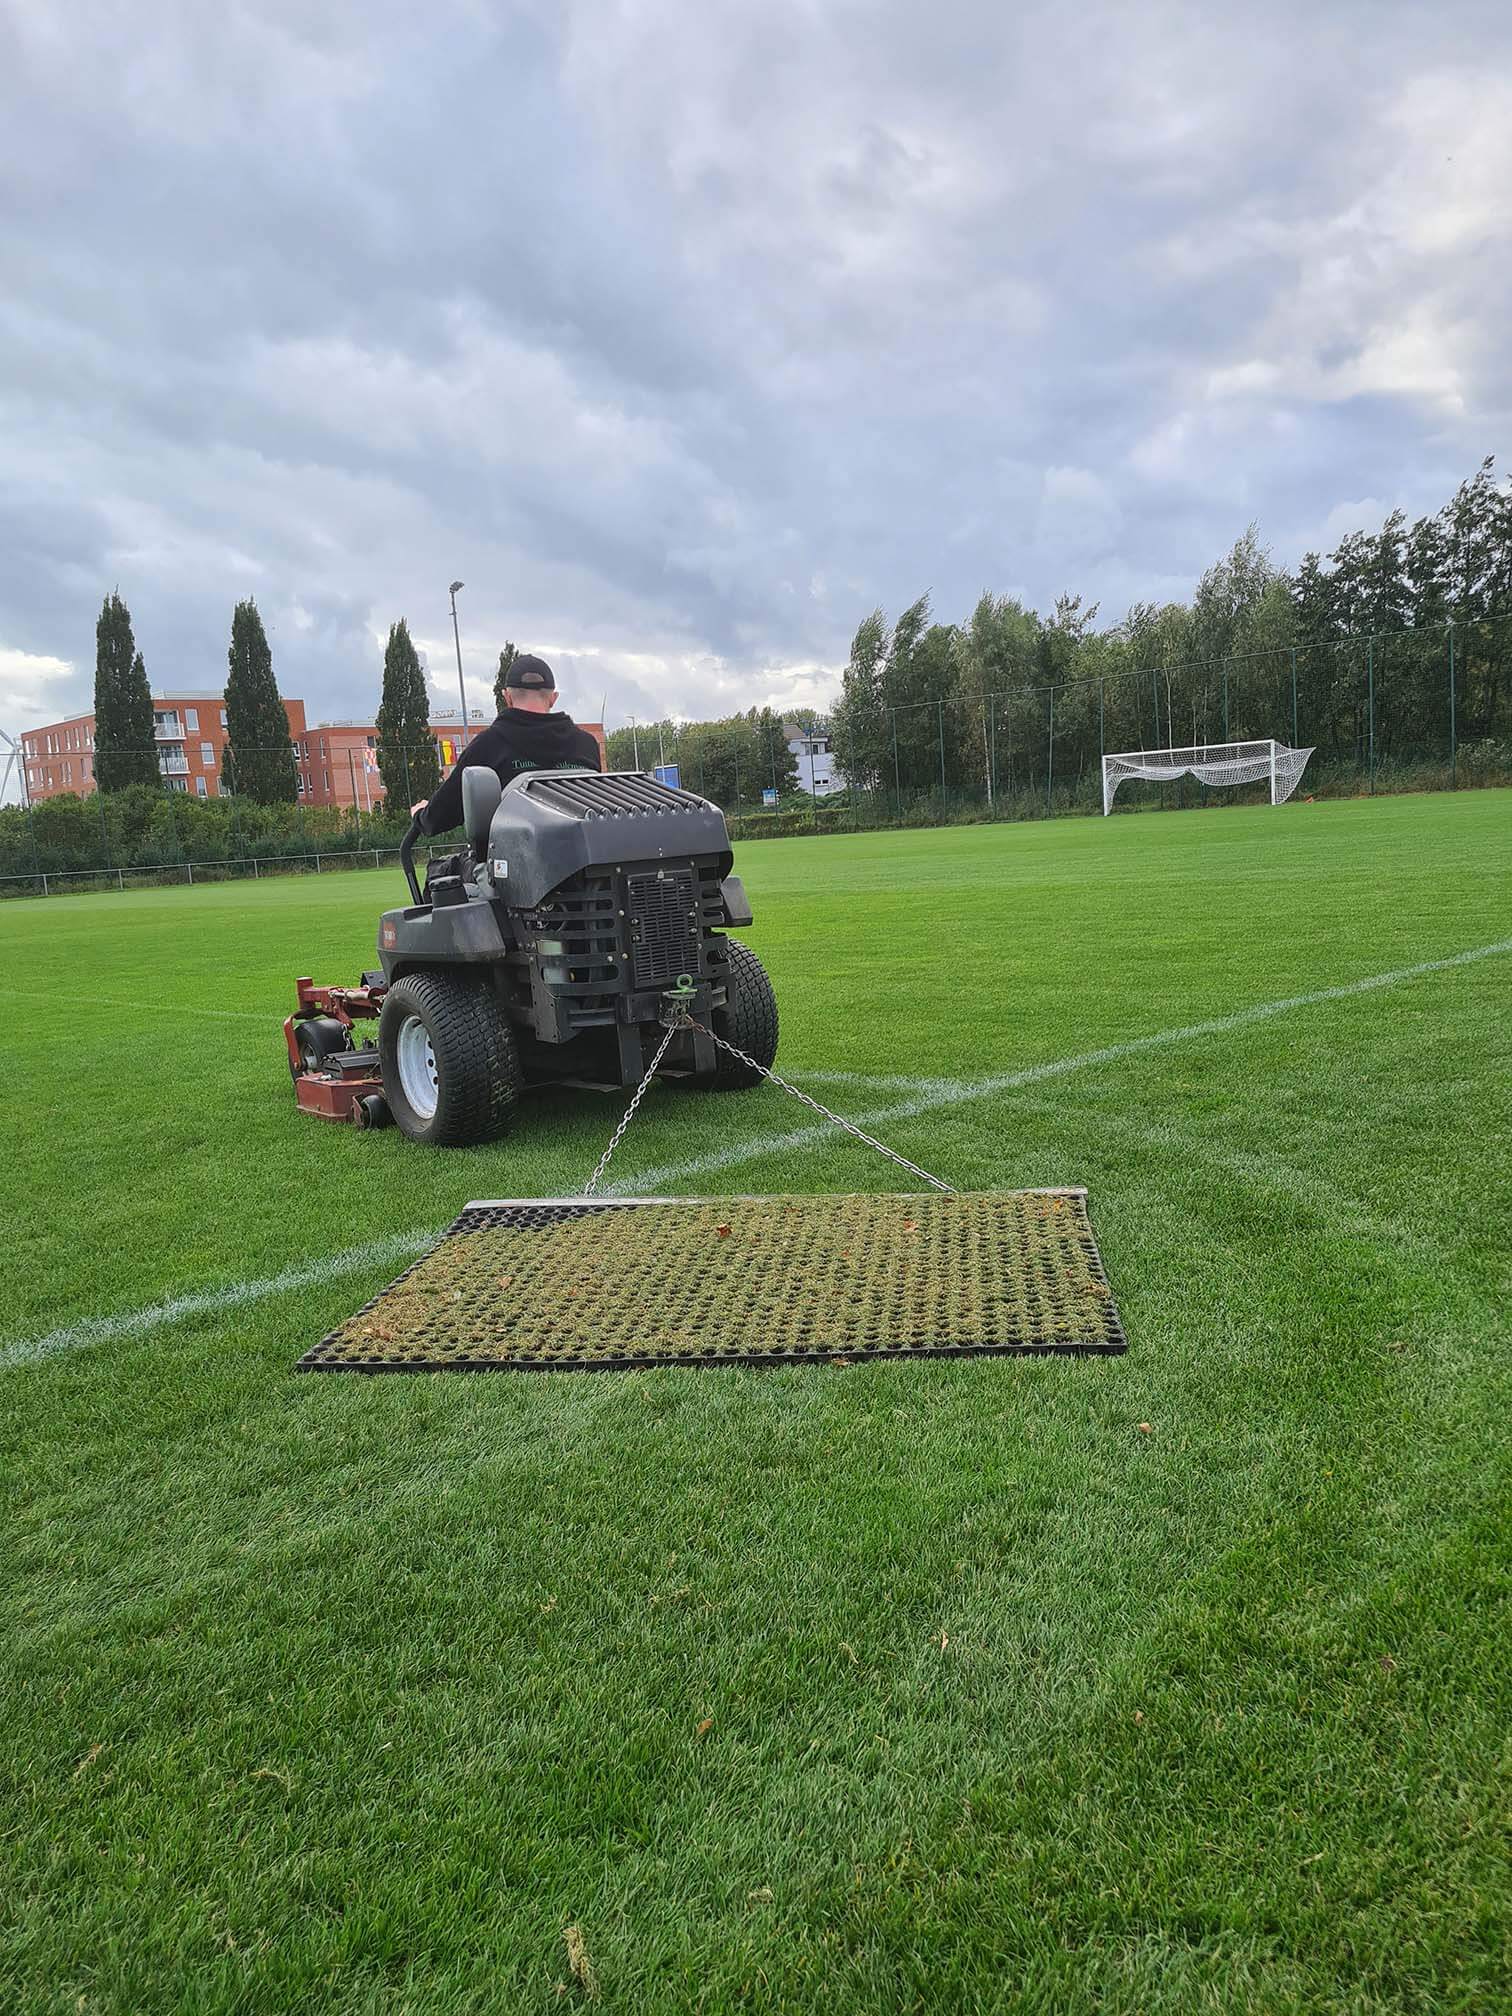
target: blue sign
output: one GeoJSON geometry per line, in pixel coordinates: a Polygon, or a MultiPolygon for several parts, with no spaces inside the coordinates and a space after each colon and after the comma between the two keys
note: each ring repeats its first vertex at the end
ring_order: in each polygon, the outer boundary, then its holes
{"type": "Polygon", "coordinates": [[[779,803],[779,793],[775,788],[765,787],[762,793],[763,807],[776,808],[779,803]]]}
{"type": "Polygon", "coordinates": [[[655,780],[672,789],[680,789],[680,770],[677,764],[654,766],[653,773],[655,780]]]}

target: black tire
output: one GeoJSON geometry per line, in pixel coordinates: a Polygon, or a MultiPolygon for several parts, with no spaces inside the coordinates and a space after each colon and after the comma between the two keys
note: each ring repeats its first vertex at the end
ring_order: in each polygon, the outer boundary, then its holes
{"type": "Polygon", "coordinates": [[[391,1117],[384,1097],[380,1094],[370,1094],[355,1102],[352,1117],[355,1124],[362,1131],[375,1130],[389,1125],[391,1117]]]}
{"type": "Polygon", "coordinates": [[[762,1081],[756,1064],[770,1069],[777,1055],[779,1031],[778,1009],[771,981],[759,959],[740,940],[726,939],[728,961],[727,1006],[712,1012],[711,1025],[713,1031],[753,1059],[753,1065],[740,1063],[723,1050],[717,1052],[718,1063],[712,1076],[698,1082],[715,1091],[751,1089],[762,1081]]]}
{"type": "Polygon", "coordinates": [[[327,1057],[350,1048],[350,1036],[347,1027],[333,1017],[307,1017],[295,1026],[295,1041],[300,1057],[299,1071],[290,1070],[293,1075],[320,1071],[327,1057]]]}
{"type": "Polygon", "coordinates": [[[379,1017],[378,1046],[385,1099],[394,1122],[410,1140],[437,1146],[469,1145],[497,1139],[510,1127],[520,1096],[521,1073],[515,1037],[489,985],[476,977],[427,970],[405,976],[389,988],[379,1017]],[[419,1103],[405,1092],[408,1071],[419,1103]],[[433,1089],[425,1094],[419,1080],[428,1075],[433,1089]]]}

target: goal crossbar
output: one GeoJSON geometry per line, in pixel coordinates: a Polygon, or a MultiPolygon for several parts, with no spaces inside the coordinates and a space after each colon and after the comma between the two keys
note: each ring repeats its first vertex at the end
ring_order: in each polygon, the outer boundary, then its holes
{"type": "Polygon", "coordinates": [[[1289,798],[1300,781],[1313,749],[1296,749],[1273,740],[1205,744],[1109,754],[1102,757],[1103,815],[1110,814],[1118,785],[1130,778],[1168,783],[1188,774],[1209,785],[1232,785],[1261,781],[1269,782],[1271,803],[1278,806],[1289,798]]]}

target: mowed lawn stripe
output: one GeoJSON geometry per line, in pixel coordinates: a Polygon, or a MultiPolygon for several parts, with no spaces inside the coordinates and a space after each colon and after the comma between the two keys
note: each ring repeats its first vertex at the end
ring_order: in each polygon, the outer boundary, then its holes
{"type": "MultiPolygon", "coordinates": [[[[920,1087],[916,1096],[846,1117],[869,1129],[982,1099],[1180,1042],[1225,1034],[1276,1015],[1389,987],[1512,952],[1512,939],[1402,969],[1251,1007],[1186,1027],[1143,1035],[1115,1045],[968,1083],[957,1081],[882,1079],[881,1084],[920,1087]]],[[[187,1317],[305,1288],[338,1275],[412,1256],[438,1236],[440,1228],[372,1242],[267,1277],[194,1291],[133,1311],[93,1318],[40,1335],[0,1344],[0,1369],[38,1361],[61,1352],[145,1332],[187,1317]]],[[[765,1156],[787,1154],[833,1138],[833,1127],[821,1124],[736,1144],[691,1160],[643,1172],[621,1184],[605,1184],[605,1194],[635,1195],[673,1189],[690,1178],[728,1169],[765,1156]]]]}
{"type": "MultiPolygon", "coordinates": [[[[12,1373],[0,1417],[0,1489],[6,1508],[0,2007],[22,2011],[548,2011],[580,1999],[562,1936],[577,1927],[609,2011],[1052,2011],[1066,2016],[1473,2011],[1507,2002],[1505,1421],[1512,1415],[1512,1039],[1502,961],[1478,962],[897,1120],[899,1144],[972,1188],[1084,1180],[1132,1347],[1119,1361],[503,1379],[298,1380],[291,1361],[368,1291],[360,1271],[193,1316],[12,1373]]],[[[1500,943],[1512,935],[1512,797],[1453,798],[779,843],[740,854],[784,1008],[786,1065],[969,1084],[1500,943]]],[[[450,1157],[296,1115],[276,1034],[65,1007],[91,990],[240,1006],[369,964],[379,877],[365,891],[185,892],[0,914],[7,977],[55,991],[60,1013],[12,1022],[11,1105],[2,1113],[12,1327],[30,1334],[170,1299],[181,1284],[258,1279],[449,1217],[467,1196],[570,1192],[593,1162],[620,1107],[588,1097],[535,1101],[511,1142],[450,1157]]],[[[692,1161],[735,1129],[765,1150],[776,1096],[718,1102],[665,1091],[624,1146],[631,1168],[692,1161]]],[[[830,1136],[762,1163],[763,1189],[896,1188],[895,1172],[830,1136]]]]}

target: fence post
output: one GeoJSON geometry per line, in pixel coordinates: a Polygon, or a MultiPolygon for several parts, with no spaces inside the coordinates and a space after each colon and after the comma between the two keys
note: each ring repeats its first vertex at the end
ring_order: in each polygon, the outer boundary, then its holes
{"type": "Polygon", "coordinates": [[[1226,743],[1229,739],[1229,703],[1228,680],[1228,661],[1226,657],[1222,662],[1222,702],[1223,738],[1226,743]]]}
{"type": "Polygon", "coordinates": [[[895,815],[900,825],[902,820],[901,805],[901,787],[896,714],[897,710],[895,706],[888,709],[891,721],[892,749],[895,778],[895,815]]]}
{"type": "Polygon", "coordinates": [[[1296,649],[1294,645],[1290,650],[1291,670],[1292,734],[1292,747],[1298,747],[1300,743],[1298,724],[1298,699],[1296,649]]]}
{"type": "Polygon", "coordinates": [[[321,862],[321,857],[318,851],[314,855],[315,865],[316,863],[317,874],[322,873],[321,862]]]}
{"type": "Polygon", "coordinates": [[[355,775],[355,761],[353,751],[349,745],[348,754],[349,772],[355,824],[359,846],[361,841],[361,814],[355,775]]]}
{"type": "Polygon", "coordinates": [[[1047,784],[1046,791],[1046,816],[1051,817],[1053,774],[1054,697],[1055,689],[1053,684],[1048,690],[1047,784]]]}
{"type": "Polygon", "coordinates": [[[944,740],[943,733],[943,699],[937,703],[938,727],[938,742],[942,809],[941,814],[943,824],[948,817],[948,802],[946,788],[944,740]]]}
{"type": "Polygon", "coordinates": [[[996,819],[996,761],[995,752],[996,730],[996,711],[994,694],[989,715],[989,814],[991,818],[996,819]]]}
{"type": "Polygon", "coordinates": [[[193,887],[193,862],[186,860],[186,865],[188,881],[189,886],[193,887]]]}
{"type": "Polygon", "coordinates": [[[1448,627],[1449,716],[1450,755],[1451,759],[1451,789],[1457,789],[1456,687],[1456,676],[1453,628],[1452,622],[1448,627]]]}
{"type": "Polygon", "coordinates": [[[1375,787],[1375,719],[1374,694],[1373,638],[1367,638],[1367,694],[1369,762],[1369,790],[1373,796],[1375,787]]]}
{"type": "Polygon", "coordinates": [[[254,879],[260,879],[260,870],[257,856],[252,857],[252,863],[254,870],[254,879]]]}
{"type": "Polygon", "coordinates": [[[104,862],[107,870],[112,866],[103,802],[103,794],[96,783],[97,808],[99,812],[104,862]]]}

